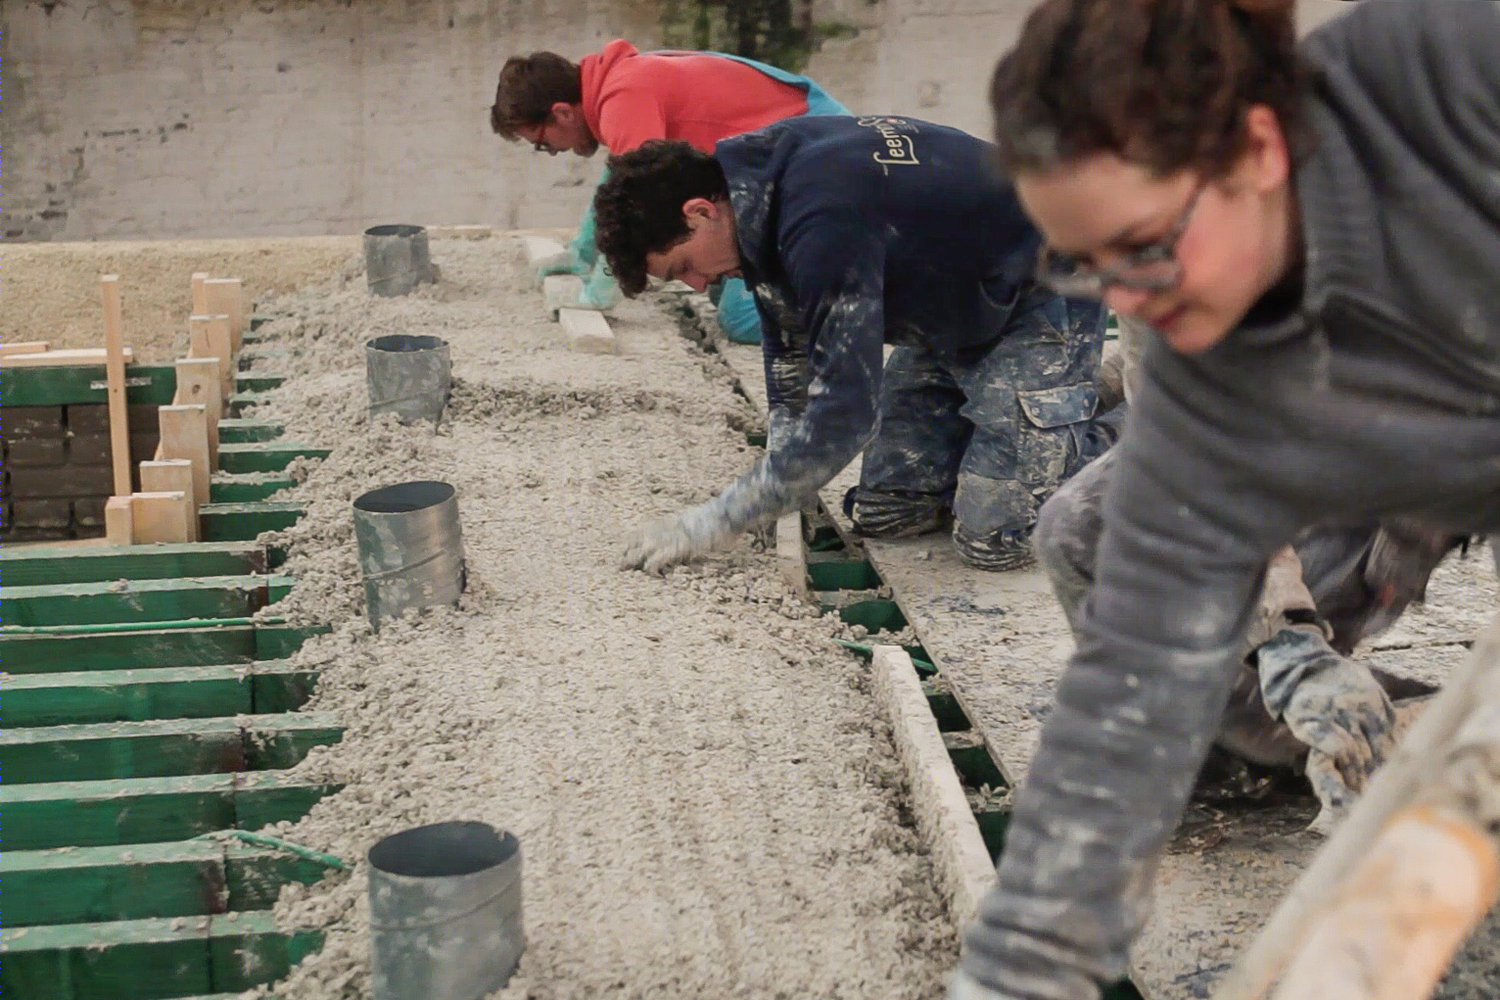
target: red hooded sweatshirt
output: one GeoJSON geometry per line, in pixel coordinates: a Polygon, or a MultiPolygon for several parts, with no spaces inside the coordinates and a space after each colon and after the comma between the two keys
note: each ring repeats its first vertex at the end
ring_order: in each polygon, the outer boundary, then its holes
{"type": "Polygon", "coordinates": [[[591,132],[614,154],[629,152],[651,139],[678,139],[711,154],[717,141],[807,112],[807,96],[800,88],[778,81],[738,61],[699,53],[641,53],[630,43],[619,38],[607,44],[601,52],[584,57],[580,63],[584,115],[591,132]]]}

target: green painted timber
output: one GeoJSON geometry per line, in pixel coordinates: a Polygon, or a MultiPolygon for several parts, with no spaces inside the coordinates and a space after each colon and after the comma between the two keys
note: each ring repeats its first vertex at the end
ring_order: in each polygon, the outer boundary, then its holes
{"type": "Polygon", "coordinates": [[[236,374],[235,381],[235,391],[256,393],[263,392],[277,388],[284,384],[287,376],[283,374],[267,372],[245,372],[236,374]]]}
{"type": "Polygon", "coordinates": [[[816,591],[861,590],[872,590],[882,585],[881,579],[869,561],[832,558],[820,553],[811,553],[807,561],[807,570],[812,589],[816,591]]]}
{"type": "Polygon", "coordinates": [[[202,541],[252,540],[262,533],[286,530],[306,513],[307,503],[298,501],[262,501],[242,503],[210,503],[199,507],[202,541]]]}
{"type": "Polygon", "coordinates": [[[278,314],[262,313],[252,313],[249,318],[248,327],[249,332],[258,331],[261,326],[274,320],[282,317],[278,314]]]}
{"type": "Polygon", "coordinates": [[[921,685],[940,732],[956,732],[973,728],[972,724],[962,709],[952,691],[943,686],[928,680],[923,680],[921,685]]]}
{"type": "Polygon", "coordinates": [[[987,785],[993,788],[1004,788],[1007,784],[1003,775],[991,756],[983,738],[974,730],[957,732],[947,732],[942,734],[945,747],[956,770],[964,782],[973,787],[987,785]]]}
{"type": "Polygon", "coordinates": [[[240,417],[248,408],[267,404],[273,397],[267,393],[233,392],[226,401],[225,412],[232,417],[240,417]]]}
{"type": "Polygon", "coordinates": [[[987,850],[992,859],[998,859],[1003,849],[1011,817],[1011,810],[1007,808],[988,808],[974,811],[974,815],[987,850]]]}
{"type": "Polygon", "coordinates": [[[246,617],[286,596],[295,581],[290,577],[275,575],[245,575],[241,576],[211,576],[177,579],[147,579],[33,586],[0,587],[0,622],[7,626],[34,626],[129,622],[137,626],[152,621],[246,617]]]}
{"type": "Polygon", "coordinates": [[[199,576],[224,576],[266,573],[267,555],[264,547],[251,542],[205,543],[120,546],[59,547],[48,546],[15,548],[0,546],[0,582],[4,587],[70,584],[120,580],[199,576]]]}
{"type": "Polygon", "coordinates": [[[284,470],[294,459],[302,457],[323,459],[330,453],[330,449],[299,443],[272,441],[237,444],[220,444],[218,456],[220,470],[231,474],[278,472],[284,470]]]}
{"type": "Polygon", "coordinates": [[[307,638],[330,631],[326,626],[300,627],[272,625],[213,626],[207,623],[201,628],[165,630],[127,626],[116,631],[82,635],[0,635],[0,668],[9,674],[28,674],[245,663],[253,661],[285,659],[297,651],[307,638]]]}
{"type": "Polygon", "coordinates": [[[310,782],[275,771],[41,784],[5,784],[0,787],[0,811],[4,816],[5,851],[37,850],[73,846],[82,847],[185,840],[208,832],[234,828],[257,829],[273,823],[300,820],[319,799],[338,790],[340,786],[310,782]]]}
{"type": "Polygon", "coordinates": [[[256,473],[232,475],[217,472],[210,480],[210,503],[216,504],[231,503],[246,503],[266,500],[279,491],[296,485],[295,481],[284,475],[273,473],[256,473]]]}
{"type": "Polygon", "coordinates": [[[270,441],[280,437],[284,428],[279,424],[267,421],[237,418],[222,418],[217,425],[220,445],[270,441]]]}
{"type": "Polygon", "coordinates": [[[342,739],[342,729],[333,716],[325,713],[297,712],[255,716],[171,719],[0,729],[0,770],[8,783],[27,784],[93,781],[287,769],[301,761],[314,746],[332,745],[342,739]]]}
{"type": "Polygon", "coordinates": [[[193,840],[168,843],[0,852],[0,882],[4,885],[6,927],[13,927],[186,916],[272,908],[281,885],[291,881],[312,884],[329,872],[327,866],[283,850],[229,841],[193,840]]]}
{"type": "Polygon", "coordinates": [[[841,620],[848,624],[864,626],[871,634],[882,631],[896,632],[906,628],[908,623],[900,609],[894,601],[880,599],[872,599],[850,603],[841,607],[834,603],[823,601],[821,608],[824,613],[833,612],[838,614],[841,620]]]}
{"type": "Polygon", "coordinates": [[[167,1000],[185,995],[244,990],[282,978],[293,965],[322,947],[322,934],[312,931],[280,932],[268,911],[186,918],[163,918],[26,928],[0,933],[0,997],[22,1000],[167,1000]]]}
{"type": "MultiPolygon", "coordinates": [[[[48,406],[107,402],[106,369],[101,366],[71,366],[0,368],[0,398],[5,406],[48,406]]],[[[169,405],[175,392],[175,369],[171,366],[128,365],[126,369],[127,402],[169,405]]]]}
{"type": "Polygon", "coordinates": [[[196,719],[296,711],[309,700],[318,679],[317,671],[292,666],[288,659],[236,664],[10,675],[5,679],[0,729],[168,719],[196,719]]]}

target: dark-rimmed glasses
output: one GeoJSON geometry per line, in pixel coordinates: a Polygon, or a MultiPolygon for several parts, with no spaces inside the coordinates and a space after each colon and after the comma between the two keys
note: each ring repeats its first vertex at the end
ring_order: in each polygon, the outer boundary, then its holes
{"type": "Polygon", "coordinates": [[[1148,292],[1170,291],[1182,281],[1183,267],[1176,255],[1176,248],[1188,226],[1205,185],[1200,183],[1194,190],[1182,212],[1169,231],[1162,239],[1124,256],[1116,263],[1106,266],[1091,265],[1083,256],[1060,253],[1044,245],[1038,257],[1037,281],[1061,296],[1101,299],[1112,286],[1148,292]]]}

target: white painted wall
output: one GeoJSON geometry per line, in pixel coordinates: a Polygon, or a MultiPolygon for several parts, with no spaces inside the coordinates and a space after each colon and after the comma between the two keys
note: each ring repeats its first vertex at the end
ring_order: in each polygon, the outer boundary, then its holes
{"type": "MultiPolygon", "coordinates": [[[[3,5],[1,209],[7,238],[62,240],[354,233],[381,222],[482,223],[512,227],[572,225],[582,211],[602,163],[569,156],[549,158],[491,135],[486,118],[499,66],[506,55],[546,47],[576,58],[619,35],[646,46],[656,43],[659,12],[654,0],[67,0],[16,0],[3,5]]],[[[905,113],[987,135],[986,83],[997,56],[1013,43],[1031,0],[818,0],[818,17],[866,26],[858,38],[831,42],[814,59],[808,72],[857,112],[905,113]]],[[[1302,0],[1308,22],[1347,6],[1334,0],[1302,0]]]]}

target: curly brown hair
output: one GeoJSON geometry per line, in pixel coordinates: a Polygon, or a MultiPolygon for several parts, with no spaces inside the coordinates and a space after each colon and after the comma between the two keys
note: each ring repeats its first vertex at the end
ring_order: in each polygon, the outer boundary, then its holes
{"type": "Polygon", "coordinates": [[[582,100],[581,72],[578,65],[555,53],[543,51],[508,59],[500,72],[495,102],[489,112],[492,131],[510,140],[519,139],[517,128],[544,124],[549,118],[555,103],[579,104],[582,100]]]}
{"type": "Polygon", "coordinates": [[[632,297],[641,293],[648,285],[646,255],[663,252],[691,236],[682,208],[685,202],[697,198],[728,202],[728,187],[722,168],[714,157],[678,140],[649,140],[633,152],[609,157],[608,176],[595,193],[596,243],[624,294],[632,297]]]}
{"type": "Polygon", "coordinates": [[[1009,173],[1044,170],[1096,153],[1109,152],[1163,175],[1190,168],[1214,178],[1226,172],[1246,148],[1245,114],[1254,105],[1267,105],[1277,116],[1295,156],[1306,152],[1304,98],[1310,76],[1297,50],[1292,0],[1045,0],[1029,15],[1017,45],[999,61],[992,78],[990,96],[1000,160],[1009,173]]]}

